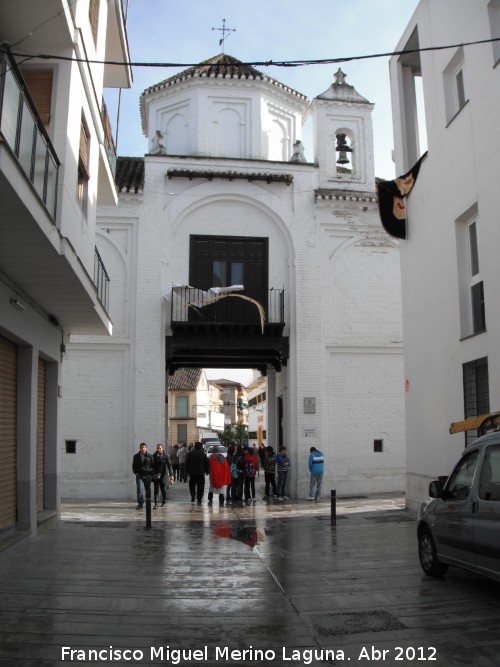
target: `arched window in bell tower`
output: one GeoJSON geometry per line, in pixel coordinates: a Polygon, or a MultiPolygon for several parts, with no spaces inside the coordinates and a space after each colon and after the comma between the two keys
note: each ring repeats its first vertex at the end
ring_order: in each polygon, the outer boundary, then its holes
{"type": "Polygon", "coordinates": [[[336,170],[337,174],[348,173],[353,173],[354,170],[353,165],[353,154],[352,141],[348,134],[345,130],[336,132],[336,145],[335,149],[336,155],[336,170]]]}

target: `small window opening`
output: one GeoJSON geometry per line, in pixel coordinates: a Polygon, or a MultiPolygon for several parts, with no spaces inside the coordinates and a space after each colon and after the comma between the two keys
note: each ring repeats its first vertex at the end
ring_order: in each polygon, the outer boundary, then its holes
{"type": "Polygon", "coordinates": [[[383,440],[381,439],[375,439],[374,442],[374,452],[382,452],[383,450],[383,440]]]}
{"type": "Polygon", "coordinates": [[[66,453],[72,454],[76,454],[76,440],[67,440],[65,441],[66,453]]]}

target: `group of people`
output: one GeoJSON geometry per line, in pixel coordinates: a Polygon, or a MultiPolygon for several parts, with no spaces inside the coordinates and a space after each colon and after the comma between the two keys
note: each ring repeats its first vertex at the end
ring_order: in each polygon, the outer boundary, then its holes
{"type": "Polygon", "coordinates": [[[158,508],[159,498],[160,492],[162,499],[161,506],[165,505],[167,498],[167,492],[165,479],[168,471],[168,480],[169,484],[174,482],[173,469],[168,454],[165,452],[163,444],[159,443],[154,454],[147,453],[147,443],[141,443],[139,447],[139,451],[134,455],[132,463],[132,470],[136,478],[137,500],[137,510],[143,509],[145,495],[150,498],[151,490],[151,482],[153,482],[154,490],[154,509],[158,508]]]}
{"type": "MultiPolygon", "coordinates": [[[[219,504],[237,502],[256,503],[255,480],[262,468],[264,475],[264,493],[263,500],[268,501],[272,497],[280,501],[289,500],[286,491],[287,478],[290,467],[290,460],[285,446],[281,446],[277,455],[272,447],[261,444],[256,452],[253,447],[231,443],[228,448],[226,458],[219,450],[218,446],[213,446],[213,451],[208,457],[201,442],[197,442],[188,448],[186,444],[173,446],[172,461],[161,443],[157,445],[156,450],[152,455],[148,453],[146,443],[141,443],[138,452],[133,456],[132,470],[136,477],[137,499],[137,509],[143,509],[145,495],[150,497],[152,481],[154,489],[154,509],[158,508],[161,493],[161,506],[165,505],[167,498],[167,485],[173,484],[176,479],[188,483],[192,503],[202,504],[205,488],[205,477],[209,477],[208,503],[213,504],[214,495],[219,495],[219,504]]],[[[324,453],[311,446],[308,462],[310,474],[310,484],[308,500],[320,500],[324,470],[324,453]]]]}

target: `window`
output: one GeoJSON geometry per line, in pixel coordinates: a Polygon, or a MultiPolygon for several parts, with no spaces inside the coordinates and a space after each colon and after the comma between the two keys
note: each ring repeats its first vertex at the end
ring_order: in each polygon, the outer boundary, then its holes
{"type": "Polygon", "coordinates": [[[479,260],[478,251],[476,222],[474,221],[468,225],[469,259],[471,290],[472,322],[472,330],[474,334],[485,330],[485,310],[483,282],[480,275],[479,268],[479,260]]]}
{"type": "Polygon", "coordinates": [[[89,160],[90,134],[84,119],[82,115],[80,131],[79,160],[78,163],[78,174],[77,197],[80,204],[85,215],[87,214],[88,190],[88,182],[90,177],[89,170],[89,160]]]}
{"type": "Polygon", "coordinates": [[[176,396],[176,418],[188,418],[188,396],[176,396]]]}
{"type": "Polygon", "coordinates": [[[469,495],[477,465],[478,459],[478,450],[472,452],[462,460],[459,463],[450,477],[447,489],[447,498],[458,500],[465,500],[469,495]]]}
{"type": "Polygon", "coordinates": [[[178,444],[182,444],[187,442],[187,425],[185,424],[178,424],[177,427],[177,442],[178,444]]]}
{"type": "Polygon", "coordinates": [[[500,501],[500,445],[492,445],[486,449],[481,471],[479,487],[479,499],[491,501],[500,501]]]}
{"type": "Polygon", "coordinates": [[[485,310],[483,282],[479,270],[479,260],[477,238],[477,229],[476,222],[474,221],[468,225],[468,251],[470,278],[471,308],[472,314],[472,333],[475,334],[484,331],[486,327],[485,318],[485,310]]]}
{"type": "Polygon", "coordinates": [[[66,439],[65,444],[66,453],[72,454],[76,454],[76,440],[67,440],[66,439]]]}
{"type": "Polygon", "coordinates": [[[45,129],[49,129],[51,107],[53,80],[53,72],[49,70],[23,70],[23,77],[28,87],[29,91],[45,129]]]}
{"type": "Polygon", "coordinates": [[[443,81],[445,100],[446,122],[448,125],[465,105],[467,101],[466,94],[466,89],[464,77],[464,56],[463,47],[460,47],[456,52],[443,73],[443,81]]]}
{"type": "Polygon", "coordinates": [[[89,20],[94,41],[95,45],[97,42],[98,22],[99,8],[100,0],[90,0],[89,5],[89,20]]]}
{"type": "MultiPolygon", "coordinates": [[[[464,417],[467,418],[486,414],[490,411],[489,396],[489,386],[488,359],[486,357],[468,362],[463,365],[464,417]]],[[[470,430],[466,432],[466,445],[470,444],[477,436],[477,430],[470,430]]]]}
{"type": "Polygon", "coordinates": [[[212,267],[212,286],[221,287],[225,287],[235,285],[244,285],[244,264],[240,261],[233,262],[214,260],[212,267]]]}
{"type": "Polygon", "coordinates": [[[383,451],[383,440],[381,439],[376,439],[375,438],[374,443],[373,451],[378,453],[383,451]]]}
{"type": "Polygon", "coordinates": [[[485,304],[484,285],[480,269],[480,258],[478,238],[480,229],[477,217],[477,205],[473,205],[458,221],[456,230],[458,273],[461,333],[462,338],[482,333],[486,330],[485,304]]]}

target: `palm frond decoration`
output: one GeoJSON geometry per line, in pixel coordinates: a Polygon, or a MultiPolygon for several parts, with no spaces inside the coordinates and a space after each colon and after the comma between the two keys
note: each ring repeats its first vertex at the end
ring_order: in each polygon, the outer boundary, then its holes
{"type": "Polygon", "coordinates": [[[229,293],[225,293],[199,299],[197,299],[186,304],[186,306],[194,308],[207,306],[225,298],[237,298],[245,300],[255,305],[259,313],[262,334],[264,333],[265,321],[265,309],[258,301],[242,294],[229,293]]]}

